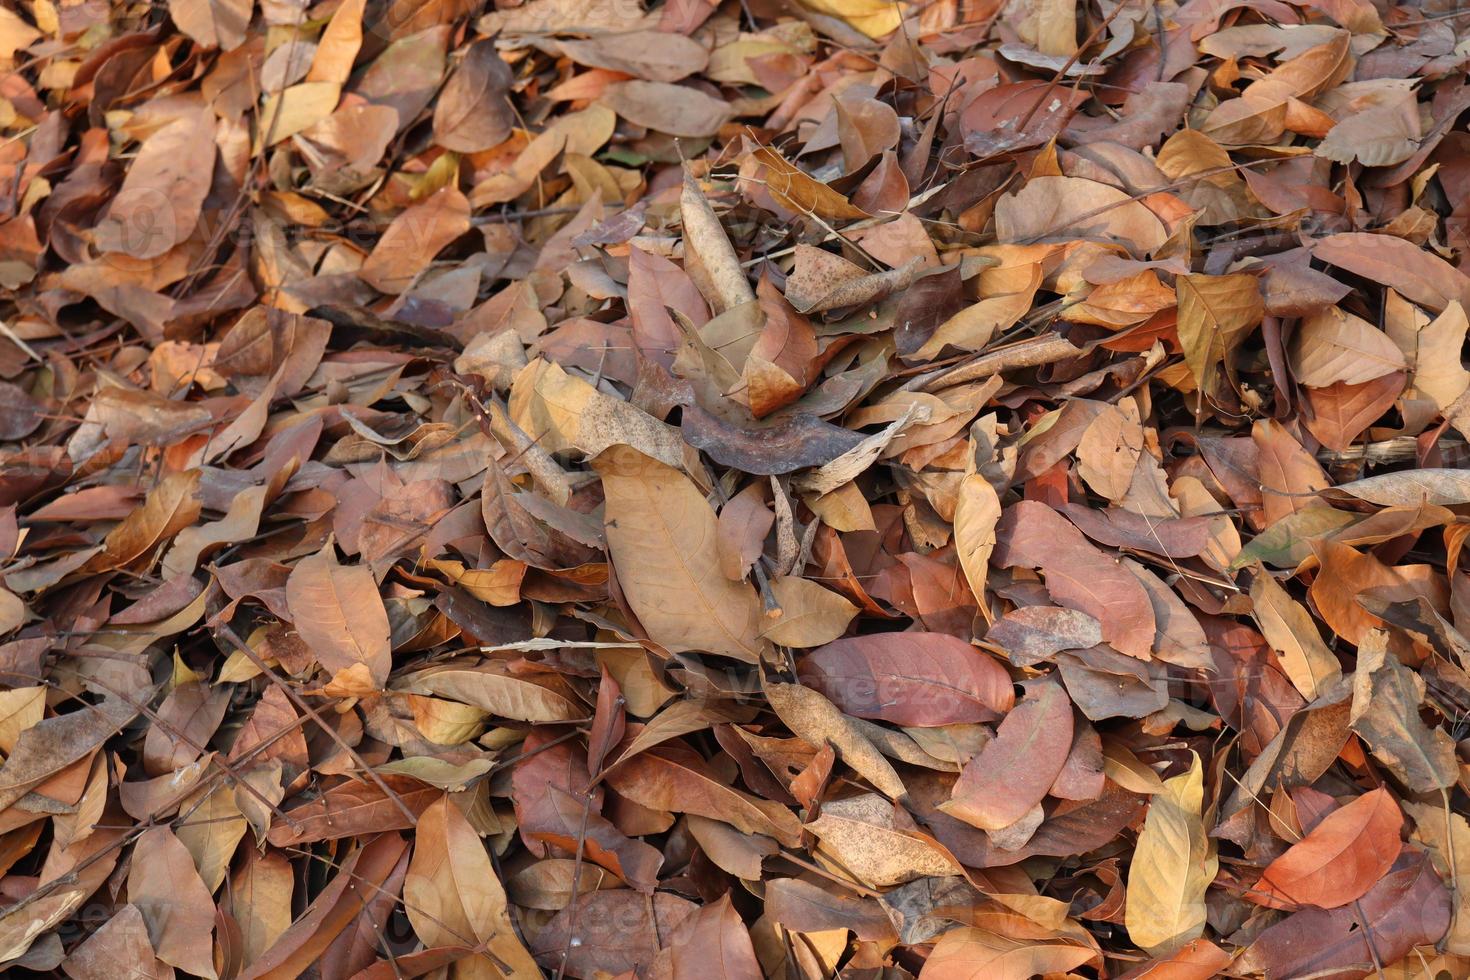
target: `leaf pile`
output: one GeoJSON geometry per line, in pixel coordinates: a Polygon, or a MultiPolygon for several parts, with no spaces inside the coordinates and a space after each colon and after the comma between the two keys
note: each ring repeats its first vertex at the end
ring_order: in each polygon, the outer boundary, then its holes
{"type": "Polygon", "coordinates": [[[37,0],[0,9],[0,968],[9,976],[271,978],[954,978],[1461,977],[1470,975],[1470,567],[1470,374],[1465,365],[1470,234],[1470,14],[1439,0],[936,0],[660,0],[171,0],[155,4],[37,0]]]}

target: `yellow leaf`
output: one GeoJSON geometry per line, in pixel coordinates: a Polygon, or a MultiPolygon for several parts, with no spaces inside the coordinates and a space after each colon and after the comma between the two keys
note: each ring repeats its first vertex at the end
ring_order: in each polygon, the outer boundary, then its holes
{"type": "Polygon", "coordinates": [[[0,750],[9,756],[22,732],[40,722],[44,716],[45,704],[45,686],[37,686],[0,691],[0,750]]]}
{"type": "Polygon", "coordinates": [[[1189,771],[1164,782],[1163,791],[1151,798],[1145,823],[1131,862],[1126,895],[1125,925],[1132,941],[1156,956],[1167,954],[1202,934],[1206,919],[1205,892],[1218,871],[1218,861],[1203,821],[1203,765],[1196,754],[1189,771]]]}
{"type": "Polygon", "coordinates": [[[995,529],[1001,514],[1001,504],[993,487],[982,475],[970,474],[961,483],[954,515],[954,543],[959,562],[972,592],[983,608],[989,561],[996,542],[995,529]]]}
{"type": "Polygon", "coordinates": [[[841,636],[858,611],[857,607],[840,595],[809,580],[795,576],[782,576],[771,580],[771,587],[780,609],[779,616],[764,628],[763,637],[782,646],[805,648],[820,646],[841,636]]]}
{"type": "Polygon", "coordinates": [[[1255,617],[1267,641],[1278,654],[1284,671],[1303,697],[1310,702],[1333,686],[1342,675],[1340,664],[1321,638],[1311,617],[1303,606],[1291,598],[1269,573],[1260,570],[1252,583],[1251,594],[1255,617]]]}
{"type": "Polygon", "coordinates": [[[841,20],[871,38],[880,38],[897,29],[909,5],[888,0],[802,0],[803,5],[816,12],[841,20]]]}

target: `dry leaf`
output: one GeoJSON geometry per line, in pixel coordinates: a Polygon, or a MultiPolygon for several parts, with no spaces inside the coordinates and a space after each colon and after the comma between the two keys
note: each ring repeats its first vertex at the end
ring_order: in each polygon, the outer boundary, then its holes
{"type": "Polygon", "coordinates": [[[1203,822],[1203,764],[1196,755],[1188,771],[1165,781],[1161,792],[1152,796],[1128,881],[1125,924],[1135,942],[1155,955],[1167,955],[1199,936],[1205,925],[1205,892],[1217,873],[1218,862],[1203,822]]]}
{"type": "Polygon", "coordinates": [[[384,684],[391,668],[390,626],[377,586],[370,571],[363,565],[343,566],[337,561],[334,544],[329,542],[322,550],[297,562],[285,584],[285,598],[291,610],[297,631],[321,664],[334,674],[363,669],[368,681],[378,688],[384,684]]]}
{"type": "Polygon", "coordinates": [[[760,605],[755,592],[743,582],[732,582],[721,573],[716,545],[717,525],[714,512],[685,475],[626,446],[616,446],[599,455],[595,461],[606,495],[605,523],[609,552],[625,596],[652,639],[672,651],[705,650],[753,663],[759,661],[762,649],[760,605]]]}

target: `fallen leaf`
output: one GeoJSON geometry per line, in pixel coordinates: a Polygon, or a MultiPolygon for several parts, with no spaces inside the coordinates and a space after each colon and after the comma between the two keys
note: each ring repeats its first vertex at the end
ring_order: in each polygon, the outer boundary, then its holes
{"type": "Polygon", "coordinates": [[[1125,925],[1134,941],[1155,955],[1168,955],[1199,936],[1205,926],[1205,892],[1217,874],[1218,862],[1202,819],[1203,795],[1203,765],[1196,756],[1189,771],[1166,780],[1162,792],[1152,796],[1128,881],[1125,925]]]}
{"type": "Polygon", "coordinates": [[[1155,623],[1152,605],[1142,586],[1132,574],[1085,541],[1078,530],[1045,505],[1032,501],[1024,501],[1006,510],[997,529],[998,542],[995,560],[1002,568],[1023,565],[1039,569],[1046,577],[1047,592],[1060,604],[1087,614],[1100,621],[1103,638],[1124,654],[1147,660],[1154,641],[1155,623]]]}
{"type": "Polygon", "coordinates": [[[995,738],[967,763],[954,787],[951,800],[940,807],[947,813],[984,830],[997,831],[1014,824],[1040,803],[1061,773],[1069,754],[1073,736],[1072,704],[1060,685],[1053,683],[1038,684],[1010,711],[997,728],[995,738]]]}
{"type": "Polygon", "coordinates": [[[335,674],[356,668],[365,669],[368,681],[379,688],[384,684],[391,668],[390,627],[383,603],[370,571],[363,565],[342,566],[337,560],[333,544],[329,542],[322,550],[297,562],[285,584],[286,600],[291,609],[297,630],[322,665],[335,674]]]}
{"type": "Polygon", "coordinates": [[[843,711],[861,718],[881,719],[899,724],[927,726],[996,720],[1010,710],[1015,698],[1007,672],[981,651],[960,640],[940,634],[889,633],[839,639],[806,655],[799,663],[802,682],[827,696],[843,711]]]}
{"type": "Polygon", "coordinates": [[[1401,851],[1399,836],[1404,817],[1388,791],[1380,788],[1359,797],[1324,817],[1309,833],[1269,865],[1250,893],[1251,900],[1268,907],[1285,908],[1308,905],[1331,909],[1359,899],[1389,871],[1401,851]]]}
{"type": "Polygon", "coordinates": [[[753,663],[761,657],[761,614],[756,593],[744,582],[732,582],[721,573],[716,545],[717,526],[716,515],[690,481],[677,471],[628,447],[613,447],[595,459],[607,501],[604,519],[610,556],[619,576],[620,586],[651,638],[675,652],[701,649],[753,663]]]}
{"type": "Polygon", "coordinates": [[[429,946],[463,944],[469,941],[485,945],[485,952],[476,955],[487,969],[498,969],[490,964],[503,964],[512,972],[538,972],[530,954],[518,939],[508,915],[506,895],[482,841],[446,795],[422,813],[416,828],[413,856],[402,884],[405,909],[417,935],[429,946]]]}

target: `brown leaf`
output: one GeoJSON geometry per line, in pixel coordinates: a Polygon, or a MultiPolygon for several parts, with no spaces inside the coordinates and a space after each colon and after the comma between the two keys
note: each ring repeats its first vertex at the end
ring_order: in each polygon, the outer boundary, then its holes
{"type": "Polygon", "coordinates": [[[1146,660],[1155,640],[1155,619],[1148,593],[1129,571],[1086,542],[1077,529],[1045,505],[1032,501],[1024,501],[1006,510],[1000,521],[995,561],[1001,568],[1022,565],[1042,570],[1048,591],[1058,603],[1085,613],[1100,621],[1103,636],[1116,650],[1146,660]]]}
{"type": "Polygon", "coordinates": [[[1309,909],[1294,914],[1263,931],[1233,965],[1233,969],[1276,975],[1307,975],[1361,970],[1377,956],[1381,962],[1395,962],[1416,945],[1437,942],[1450,922],[1450,896],[1422,852],[1404,851],[1390,872],[1353,905],[1330,910],[1309,909]]]}
{"type": "Polygon", "coordinates": [[[402,808],[419,815],[443,795],[438,789],[408,777],[389,774],[382,777],[384,784],[397,798],[397,802],[373,781],[348,781],[332,787],[315,799],[286,811],[289,821],[276,820],[272,823],[268,837],[273,846],[286,847],[323,840],[333,840],[410,828],[402,808]]]}
{"type": "Polygon", "coordinates": [[[658,883],[657,872],[664,859],[655,847],[627,838],[609,821],[597,813],[582,814],[587,802],[553,785],[548,788],[551,810],[557,818],[555,826],[540,824],[527,830],[531,837],[555,845],[566,853],[575,854],[580,849],[585,858],[605,868],[639,891],[652,895],[658,883]]]}
{"type": "Polygon", "coordinates": [[[171,0],[169,7],[170,16],[182,31],[204,47],[232,50],[244,43],[253,9],[253,0],[171,0]]]}
{"type": "Polygon", "coordinates": [[[171,538],[198,518],[202,508],[198,493],[201,474],[197,469],[169,474],[149,493],[142,506],[134,511],[107,535],[102,552],[91,559],[85,567],[91,570],[105,570],[129,565],[145,557],[158,544],[171,538]]]}
{"type": "Polygon", "coordinates": [[[511,68],[501,59],[493,41],[483,40],[471,45],[457,71],[443,89],[435,109],[433,128],[434,138],[439,145],[456,152],[471,153],[487,150],[503,142],[510,134],[515,122],[514,112],[507,98],[513,79],[511,68]]]}
{"type": "Polygon", "coordinates": [[[1327,448],[1340,452],[1346,451],[1359,436],[1388,412],[1403,392],[1406,378],[1403,372],[1394,372],[1361,384],[1336,383],[1326,387],[1307,389],[1307,396],[1313,413],[1304,422],[1308,430],[1327,448]]]}
{"type": "Polygon", "coordinates": [[[1223,366],[1232,383],[1236,374],[1232,356],[1249,331],[1259,324],[1264,313],[1264,304],[1256,278],[1248,275],[1236,274],[1223,276],[1191,275],[1179,277],[1176,281],[1179,311],[1177,331],[1187,362],[1199,387],[1207,393],[1214,393],[1217,383],[1217,368],[1223,366]]]}
{"type": "Polygon", "coordinates": [[[1293,513],[1323,503],[1312,494],[1330,485],[1319,463],[1289,432],[1270,420],[1258,420],[1252,429],[1251,437],[1258,450],[1258,461],[1264,517],[1267,523],[1273,523],[1293,513]]]}
{"type": "Polygon", "coordinates": [[[1065,765],[1071,748],[1073,732],[1072,705],[1059,683],[1043,683],[1032,688],[1029,694],[1008,713],[997,729],[996,736],[966,765],[954,787],[952,799],[940,807],[947,813],[984,830],[1001,830],[1017,822],[1041,802],[1065,765]]]}
{"type": "Polygon", "coordinates": [[[1000,980],[1025,980],[1038,974],[1065,973],[1097,958],[1097,951],[1087,944],[1065,939],[1034,941],[1018,939],[981,928],[964,926],[948,931],[941,937],[925,966],[925,974],[940,980],[949,980],[982,975],[1000,980]]]}
{"type": "Polygon", "coordinates": [[[996,720],[1010,710],[1015,698],[1007,672],[981,651],[954,637],[930,633],[887,633],[841,639],[808,654],[799,661],[802,682],[825,695],[847,714],[905,725],[931,726],[996,720]]]}
{"type": "Polygon", "coordinates": [[[895,770],[857,725],[817,691],[796,684],[777,684],[767,682],[764,689],[773,711],[796,736],[819,750],[829,745],[837,749],[843,762],[866,779],[889,798],[896,799],[905,795],[905,786],[895,770]]]}
{"type": "Polygon", "coordinates": [[[286,598],[298,633],[316,655],[317,661],[334,674],[351,671],[353,675],[381,689],[391,669],[390,628],[383,601],[370,571],[363,565],[339,565],[333,543],[329,542],[320,551],[298,562],[286,580],[286,598]]]}
{"type": "Polygon", "coordinates": [[[781,205],[800,214],[812,214],[831,220],[853,219],[867,217],[867,213],[855,207],[841,194],[827,185],[819,182],[791,163],[770,147],[758,146],[752,152],[752,157],[766,168],[765,187],[781,205]]]}
{"type": "Polygon", "coordinates": [[[721,573],[716,545],[717,521],[713,511],[693,484],[679,472],[624,445],[606,451],[593,462],[602,478],[606,501],[605,520],[609,554],[618,573],[619,585],[651,638],[673,652],[701,649],[753,663],[761,658],[761,616],[757,594],[744,582],[732,582],[721,573]]]}
{"type": "Polygon", "coordinates": [[[865,794],[827,803],[822,807],[820,815],[806,825],[806,829],[818,838],[822,850],[859,879],[875,887],[886,887],[922,877],[952,875],[960,872],[959,866],[943,847],[916,828],[906,812],[876,794],[865,794]]]}
{"type": "Polygon", "coordinates": [[[1351,726],[1371,747],[1375,756],[1392,768],[1415,793],[1442,790],[1452,785],[1458,776],[1453,743],[1443,730],[1427,728],[1419,716],[1419,706],[1424,694],[1424,680],[1399,661],[1387,647],[1386,636],[1382,631],[1371,630],[1360,645],[1358,664],[1354,675],[1351,726]]]}
{"type": "Polygon", "coordinates": [[[803,412],[784,413],[757,426],[742,429],[724,422],[695,405],[685,405],[682,416],[682,435],[689,445],[706,453],[715,461],[754,475],[781,475],[810,467],[819,467],[837,460],[863,442],[862,436],[803,412]]]}
{"type": "Polygon", "coordinates": [[[416,827],[413,855],[403,886],[404,907],[417,935],[427,946],[485,944],[482,960],[503,964],[513,972],[537,973],[530,954],[517,937],[507,911],[506,896],[483,842],[447,795],[423,812],[416,827]]]}
{"type": "Polygon", "coordinates": [[[653,82],[675,82],[704,69],[708,62],[708,54],[703,46],[691,39],[675,34],[651,31],[630,31],[626,33],[605,34],[582,41],[559,41],[559,49],[578,64],[618,71],[653,82]]]}
{"type": "Polygon", "coordinates": [[[209,940],[214,928],[214,909],[212,897],[197,872],[187,849],[167,827],[154,827],[145,831],[135,843],[128,881],[128,895],[147,925],[148,935],[158,959],[193,974],[209,978],[217,977],[212,960],[212,945],[209,940]]]}
{"type": "Polygon", "coordinates": [[[1052,658],[1056,653],[1066,650],[1087,648],[1102,643],[1101,624],[1090,615],[1075,610],[1048,606],[1028,606],[1013,610],[997,620],[985,635],[986,642],[1004,650],[1015,666],[1028,666],[1052,658]]]}
{"type": "Polygon", "coordinates": [[[130,722],[139,713],[136,704],[128,705],[119,697],[66,714],[54,716],[34,724],[21,732],[13,750],[0,768],[0,809],[8,808],[38,784],[93,753],[107,738],[130,722]]]}
{"type": "Polygon", "coordinates": [[[1313,256],[1373,281],[1391,286],[1409,299],[1439,313],[1452,302],[1470,303],[1470,278],[1439,258],[1418,248],[1411,243],[1392,236],[1363,233],[1341,233],[1327,236],[1312,243],[1313,256]]]}
{"type": "MultiPolygon", "coordinates": [[[[111,201],[93,233],[98,248],[103,252],[122,253],[138,259],[157,259],[193,233],[210,186],[215,155],[214,114],[202,111],[181,116],[147,138],[128,170],[122,188],[111,201]]],[[[197,0],[195,8],[206,8],[206,0],[197,0]]]]}
{"type": "Polygon", "coordinates": [[[635,247],[630,250],[627,305],[632,322],[633,336],[644,356],[666,367],[672,366],[682,335],[666,310],[671,307],[682,313],[694,324],[701,324],[709,320],[709,309],[693,281],[676,264],[660,256],[635,247]]]}
{"type": "Polygon", "coordinates": [[[538,962],[554,972],[565,964],[566,975],[590,979],[600,974],[641,974],[655,962],[669,935],[699,907],[668,892],[659,892],[652,899],[628,889],[598,890],[582,896],[560,912],[537,934],[534,949],[538,962]]]}
{"type": "Polygon", "coordinates": [[[241,976],[245,980],[284,980],[298,975],[312,964],[356,917],[402,860],[406,844],[397,834],[383,834],[373,838],[342,861],[337,873],[316,896],[307,908],[241,976]]]}
{"type": "Polygon", "coordinates": [[[114,976],[117,964],[125,963],[138,972],[139,980],[161,980],[172,972],[172,968],[156,958],[144,918],[136,905],[128,904],[122,906],[111,918],[74,949],[65,961],[65,972],[74,980],[102,980],[114,976]]]}
{"type": "Polygon", "coordinates": [[[697,89],[658,81],[630,80],[608,85],[601,101],[623,118],[633,123],[673,136],[693,138],[713,136],[730,118],[731,110],[729,104],[697,89]]]}
{"type": "Polygon", "coordinates": [[[714,980],[760,980],[764,976],[748,931],[726,893],[719,901],[701,907],[680,922],[667,939],[667,944],[649,968],[648,977],[663,980],[683,980],[687,978],[710,978],[714,980]]]}
{"type": "Polygon", "coordinates": [[[358,271],[358,276],[382,293],[397,294],[409,288],[442,249],[469,230],[470,203],[456,188],[448,187],[402,212],[390,224],[358,271]]]}
{"type": "Polygon", "coordinates": [[[724,784],[714,777],[704,760],[691,750],[676,744],[657,748],[620,763],[607,777],[608,784],[621,795],[647,808],[699,815],[726,822],[746,833],[770,835],[790,847],[799,839],[799,823],[789,810],[777,804],[751,796],[724,784]]]}

